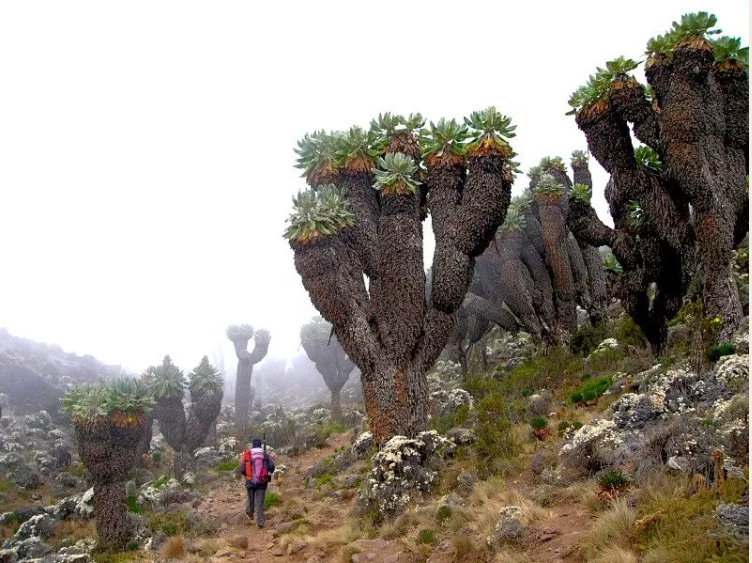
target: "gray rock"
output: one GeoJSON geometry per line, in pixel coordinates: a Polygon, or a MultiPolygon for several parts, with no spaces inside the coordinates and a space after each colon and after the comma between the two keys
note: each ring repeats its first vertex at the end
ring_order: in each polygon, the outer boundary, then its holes
{"type": "Polygon", "coordinates": [[[55,478],[58,482],[62,484],[63,486],[72,488],[78,486],[78,479],[70,473],[64,471],[57,474],[55,478]]]}
{"type": "Polygon", "coordinates": [[[43,542],[41,538],[37,537],[32,537],[14,543],[13,548],[21,560],[26,559],[34,559],[43,557],[52,552],[52,548],[43,542]]]}
{"type": "Polygon", "coordinates": [[[716,509],[715,514],[721,529],[734,535],[742,541],[745,541],[749,536],[749,507],[737,505],[732,503],[721,503],[716,509]]]}
{"type": "Polygon", "coordinates": [[[495,526],[490,539],[490,543],[495,546],[518,539],[523,534],[525,527],[522,521],[522,513],[520,508],[516,506],[508,506],[500,509],[499,519],[495,526]]]}
{"type": "Polygon", "coordinates": [[[472,429],[455,427],[449,430],[446,435],[446,436],[458,446],[466,446],[471,445],[476,442],[476,437],[475,433],[472,429]]]}
{"type": "Polygon", "coordinates": [[[545,416],[550,412],[551,406],[550,398],[548,399],[540,394],[533,394],[528,397],[527,408],[527,413],[531,416],[545,416]]]}
{"type": "Polygon", "coordinates": [[[18,557],[16,551],[12,549],[0,549],[0,563],[15,563],[18,561],[18,557]]]}
{"type": "Polygon", "coordinates": [[[19,522],[23,523],[29,520],[33,517],[39,515],[44,514],[45,510],[41,507],[33,505],[27,505],[29,506],[24,506],[17,509],[12,513],[18,520],[19,522]]]}
{"type": "Polygon", "coordinates": [[[25,464],[20,464],[13,470],[10,476],[10,481],[19,487],[26,489],[36,489],[41,483],[41,478],[35,473],[25,464]]]}
{"type": "Polygon", "coordinates": [[[352,446],[352,451],[359,457],[364,457],[371,447],[373,443],[373,436],[370,431],[366,431],[359,435],[355,440],[352,446]]]}
{"type": "Polygon", "coordinates": [[[457,476],[458,487],[459,491],[463,493],[468,494],[472,491],[477,481],[477,478],[474,472],[468,471],[463,471],[457,476]]]}
{"type": "Polygon", "coordinates": [[[14,537],[18,540],[24,540],[33,537],[39,537],[45,539],[51,536],[57,526],[57,522],[50,516],[46,514],[40,514],[30,518],[20,526],[14,537]]]}

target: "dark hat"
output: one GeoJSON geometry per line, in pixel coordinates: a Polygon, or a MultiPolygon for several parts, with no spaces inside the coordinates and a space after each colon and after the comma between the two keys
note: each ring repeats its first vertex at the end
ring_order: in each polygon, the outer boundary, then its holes
{"type": "Polygon", "coordinates": [[[253,438],[252,443],[252,447],[254,448],[258,448],[262,447],[262,440],[259,438],[253,438]]]}

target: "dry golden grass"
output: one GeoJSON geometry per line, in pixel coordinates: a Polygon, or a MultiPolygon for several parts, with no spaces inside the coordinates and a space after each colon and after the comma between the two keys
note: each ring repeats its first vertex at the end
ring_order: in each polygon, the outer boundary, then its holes
{"type": "Polygon", "coordinates": [[[166,559],[174,559],[183,558],[186,553],[184,540],[183,536],[175,536],[169,538],[160,549],[160,555],[166,559]]]}
{"type": "Polygon", "coordinates": [[[57,548],[71,545],[80,540],[86,538],[96,538],[96,528],[94,520],[83,521],[79,520],[66,520],[59,523],[53,534],[48,541],[53,547],[57,548]]]}
{"type": "MultiPolygon", "coordinates": [[[[594,558],[589,559],[590,563],[638,563],[639,559],[633,552],[617,546],[613,546],[600,551],[594,558]]],[[[671,561],[667,559],[663,561],[671,561]]]]}
{"type": "Polygon", "coordinates": [[[503,550],[496,553],[493,560],[494,563],[530,563],[530,559],[523,554],[514,552],[509,550],[503,550]]]}
{"type": "Polygon", "coordinates": [[[474,520],[471,524],[474,530],[484,537],[490,536],[498,520],[501,508],[508,506],[516,506],[520,508],[523,523],[528,524],[533,521],[549,516],[549,511],[530,500],[517,491],[508,489],[502,478],[493,477],[485,481],[478,483],[469,498],[469,512],[475,516],[474,520]]]}
{"type": "Polygon", "coordinates": [[[358,540],[366,536],[356,520],[350,519],[340,526],[322,531],[311,537],[308,541],[309,545],[315,549],[319,549],[325,552],[329,552],[358,540]]]}
{"type": "Polygon", "coordinates": [[[216,538],[201,538],[203,539],[198,539],[187,542],[185,548],[188,553],[199,557],[200,558],[204,558],[212,556],[223,547],[227,545],[226,541],[216,538]]]}
{"type": "Polygon", "coordinates": [[[584,542],[583,548],[591,557],[608,549],[613,549],[617,547],[628,548],[634,536],[636,514],[636,510],[629,506],[624,499],[616,499],[611,503],[611,507],[598,516],[584,542]]]}

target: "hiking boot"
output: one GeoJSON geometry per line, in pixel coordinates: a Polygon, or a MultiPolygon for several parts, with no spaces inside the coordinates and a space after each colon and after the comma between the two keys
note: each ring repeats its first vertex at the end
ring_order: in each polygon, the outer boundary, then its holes
{"type": "Polygon", "coordinates": [[[264,528],[264,525],[262,524],[257,524],[258,528],[264,528]]]}
{"type": "Polygon", "coordinates": [[[251,514],[246,513],[249,519],[252,521],[254,520],[254,516],[255,515],[251,514]]]}

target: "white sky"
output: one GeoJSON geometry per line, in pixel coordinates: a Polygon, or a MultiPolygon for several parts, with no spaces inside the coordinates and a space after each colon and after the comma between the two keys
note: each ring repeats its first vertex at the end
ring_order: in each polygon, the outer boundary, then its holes
{"type": "MultiPolygon", "coordinates": [[[[640,58],[647,41],[689,10],[715,12],[724,31],[748,41],[749,4],[743,1],[517,2],[291,2],[43,1],[0,2],[0,146],[0,324],[16,335],[60,344],[64,349],[139,371],[169,353],[186,370],[219,346],[235,356],[223,333],[228,324],[245,322],[272,330],[271,354],[291,356],[297,348],[299,326],[315,313],[293,265],[292,251],[281,236],[293,193],[305,185],[293,163],[295,142],[307,131],[365,125],[380,112],[420,112],[429,119],[461,117],[492,104],[519,126],[513,144],[525,171],[546,154],[567,156],[587,146],[572,117],[566,117],[568,96],[601,64],[620,55],[640,58]]],[[[602,189],[607,175],[593,163],[596,208],[606,218],[602,189]]],[[[528,179],[521,175],[514,189],[519,192],[528,179]]]]}

